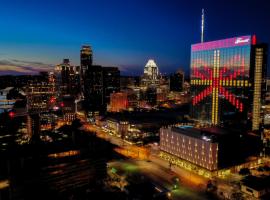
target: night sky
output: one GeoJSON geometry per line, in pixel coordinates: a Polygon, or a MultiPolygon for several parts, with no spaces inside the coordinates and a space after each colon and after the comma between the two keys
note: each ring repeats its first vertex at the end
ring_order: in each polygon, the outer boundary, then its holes
{"type": "Polygon", "coordinates": [[[0,74],[27,74],[50,69],[56,64],[60,63],[63,58],[70,58],[73,65],[79,65],[79,51],[82,44],[90,44],[94,52],[94,63],[109,66],[119,66],[122,74],[137,75],[143,73],[143,68],[149,58],[154,58],[162,73],[171,73],[180,67],[188,71],[190,56],[190,45],[200,41],[200,25],[201,9],[205,8],[206,20],[205,41],[257,33],[258,40],[270,43],[270,5],[269,0],[221,0],[217,1],[187,0],[69,0],[0,0],[0,74]]]}

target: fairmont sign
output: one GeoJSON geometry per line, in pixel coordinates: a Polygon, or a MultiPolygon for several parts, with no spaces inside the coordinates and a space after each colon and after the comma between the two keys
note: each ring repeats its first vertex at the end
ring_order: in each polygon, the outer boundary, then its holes
{"type": "Polygon", "coordinates": [[[250,39],[251,38],[245,38],[245,39],[240,37],[236,39],[235,44],[246,43],[248,43],[250,39]]]}

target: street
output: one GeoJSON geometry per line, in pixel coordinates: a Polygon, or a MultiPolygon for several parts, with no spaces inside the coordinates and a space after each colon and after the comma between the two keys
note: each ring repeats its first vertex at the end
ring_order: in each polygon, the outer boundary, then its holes
{"type": "MultiPolygon", "coordinates": [[[[146,176],[155,182],[172,191],[172,199],[186,199],[199,200],[210,199],[204,193],[208,179],[205,178],[186,170],[175,166],[173,166],[169,170],[169,163],[159,157],[155,152],[149,151],[151,154],[143,159],[133,158],[126,161],[117,161],[109,163],[108,165],[126,171],[126,173],[131,173],[135,168],[137,173],[139,172],[146,176]],[[179,177],[181,183],[178,189],[173,190],[172,178],[176,176],[179,177]],[[128,167],[124,166],[130,166],[128,167]]],[[[88,124],[84,125],[84,129],[88,131],[96,132],[97,136],[106,140],[124,149],[128,152],[128,149],[134,149],[134,145],[132,145],[118,137],[110,135],[97,126],[88,124]]],[[[138,150],[138,156],[141,152],[141,146],[138,150]]]]}

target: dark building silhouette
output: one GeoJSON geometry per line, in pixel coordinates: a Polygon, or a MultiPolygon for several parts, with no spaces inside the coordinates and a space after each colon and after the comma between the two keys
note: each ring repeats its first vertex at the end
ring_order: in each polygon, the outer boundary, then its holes
{"type": "Polygon", "coordinates": [[[93,65],[93,53],[91,48],[92,47],[88,45],[84,45],[81,47],[80,54],[80,62],[81,72],[80,70],[81,84],[82,90],[84,93],[84,87],[85,85],[84,81],[86,77],[86,72],[89,67],[93,65]]]}
{"type": "Polygon", "coordinates": [[[82,90],[84,97],[84,106],[89,115],[92,115],[96,113],[101,113],[106,111],[106,107],[110,100],[110,95],[111,93],[120,91],[120,70],[116,67],[103,67],[99,65],[93,65],[93,55],[91,47],[86,45],[82,46],[81,53],[81,78],[82,90]]]}
{"type": "Polygon", "coordinates": [[[110,100],[110,94],[114,92],[119,92],[120,90],[120,72],[118,68],[116,67],[103,67],[103,85],[104,101],[105,105],[109,104],[110,100]]]}
{"type": "Polygon", "coordinates": [[[39,114],[31,114],[27,115],[27,133],[32,140],[32,141],[36,141],[39,140],[40,132],[40,118],[39,114]]]}
{"type": "Polygon", "coordinates": [[[58,92],[61,95],[71,95],[75,97],[81,93],[81,88],[80,71],[80,67],[78,66],[75,67],[71,65],[69,59],[63,59],[63,63],[60,64],[56,66],[55,70],[56,88],[58,92]]]}
{"type": "Polygon", "coordinates": [[[145,95],[145,99],[147,103],[153,106],[156,105],[157,101],[157,88],[155,87],[148,87],[145,92],[144,95],[145,95]]]}
{"type": "Polygon", "coordinates": [[[171,75],[170,76],[169,82],[170,90],[171,91],[179,92],[183,91],[184,77],[184,72],[180,70],[177,71],[177,72],[171,75]]]}

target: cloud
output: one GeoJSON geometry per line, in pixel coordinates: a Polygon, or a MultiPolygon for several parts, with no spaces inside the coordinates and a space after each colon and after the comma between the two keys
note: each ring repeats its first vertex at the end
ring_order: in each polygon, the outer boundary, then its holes
{"type": "Polygon", "coordinates": [[[0,75],[18,75],[33,74],[37,74],[41,71],[48,71],[52,70],[52,65],[41,62],[31,61],[26,60],[10,59],[6,59],[4,60],[0,60],[0,75]]]}

